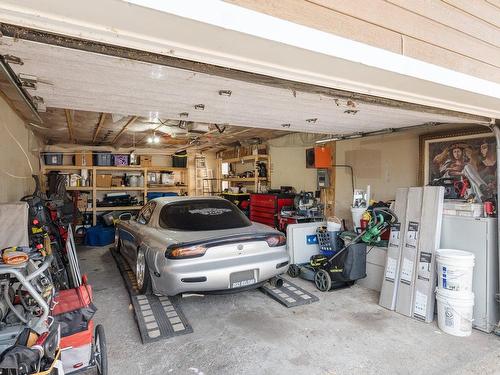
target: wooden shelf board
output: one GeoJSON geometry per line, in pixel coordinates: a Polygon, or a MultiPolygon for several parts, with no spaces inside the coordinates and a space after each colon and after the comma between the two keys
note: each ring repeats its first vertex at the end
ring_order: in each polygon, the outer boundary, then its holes
{"type": "Polygon", "coordinates": [[[76,187],[72,186],[69,186],[65,188],[67,189],[65,190],[70,191],[91,191],[94,189],[91,187],[81,187],[83,186],[76,187]]]}
{"type": "Polygon", "coordinates": [[[144,167],[146,168],[148,172],[163,171],[187,171],[187,168],[175,167],[159,167],[153,166],[151,167],[144,167]]]}
{"type": "Polygon", "coordinates": [[[185,186],[161,186],[156,187],[152,186],[148,186],[148,192],[159,192],[166,191],[164,192],[173,191],[185,190],[189,187],[185,186]]]}
{"type": "Polygon", "coordinates": [[[76,170],[87,169],[91,169],[92,167],[73,166],[69,165],[43,165],[41,169],[44,170],[76,170]]]}
{"type": "Polygon", "coordinates": [[[146,168],[138,166],[93,166],[95,167],[91,167],[97,171],[142,171],[146,168]]]}
{"type": "Polygon", "coordinates": [[[98,212],[109,211],[134,210],[138,210],[142,209],[143,206],[116,206],[114,207],[96,207],[95,211],[98,212]]]}
{"type": "Polygon", "coordinates": [[[96,187],[96,190],[99,191],[143,191],[144,189],[144,187],[96,187]]]}
{"type": "MultiPolygon", "coordinates": [[[[221,179],[224,181],[235,182],[255,182],[256,178],[252,177],[253,178],[225,178],[221,179]]],[[[264,181],[268,179],[265,177],[259,177],[258,180],[260,181],[264,181]]]]}
{"type": "Polygon", "coordinates": [[[62,165],[43,165],[41,170],[76,170],[87,169],[91,170],[94,169],[98,171],[143,171],[147,169],[149,171],[187,171],[189,168],[172,167],[154,166],[149,167],[137,166],[84,166],[62,165]]]}

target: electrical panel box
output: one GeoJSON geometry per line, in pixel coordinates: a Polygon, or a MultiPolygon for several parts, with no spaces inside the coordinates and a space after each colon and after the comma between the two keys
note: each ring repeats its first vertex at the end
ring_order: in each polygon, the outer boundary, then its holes
{"type": "Polygon", "coordinates": [[[328,188],[329,186],[329,174],[327,169],[318,169],[317,172],[317,189],[319,190],[323,188],[328,188]]]}

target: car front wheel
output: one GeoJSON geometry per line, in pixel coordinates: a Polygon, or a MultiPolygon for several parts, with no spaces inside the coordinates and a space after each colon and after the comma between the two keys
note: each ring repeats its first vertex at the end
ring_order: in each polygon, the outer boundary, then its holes
{"type": "Polygon", "coordinates": [[[136,274],[137,286],[139,293],[144,294],[151,294],[151,279],[148,267],[146,262],[145,253],[144,249],[139,248],[138,251],[136,265],[136,274]]]}

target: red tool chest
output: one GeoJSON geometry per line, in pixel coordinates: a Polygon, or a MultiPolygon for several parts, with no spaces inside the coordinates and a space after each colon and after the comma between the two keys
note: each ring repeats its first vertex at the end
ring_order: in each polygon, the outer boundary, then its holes
{"type": "Polygon", "coordinates": [[[261,223],[278,229],[278,216],[283,206],[294,206],[294,195],[277,193],[269,193],[257,194],[250,194],[250,220],[256,222],[261,223]]]}

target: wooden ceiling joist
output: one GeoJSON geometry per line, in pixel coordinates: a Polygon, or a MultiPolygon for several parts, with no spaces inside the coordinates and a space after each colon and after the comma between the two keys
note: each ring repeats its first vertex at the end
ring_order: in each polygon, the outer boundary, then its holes
{"type": "Polygon", "coordinates": [[[101,128],[102,127],[106,117],[106,113],[101,113],[100,116],[99,121],[95,129],[92,141],[92,143],[95,143],[99,132],[101,128]]]}
{"type": "Polygon", "coordinates": [[[121,135],[125,132],[128,127],[129,126],[133,124],[138,118],[138,116],[131,116],[129,119],[120,131],[115,137],[112,142],[113,145],[121,135]]]}
{"type": "Polygon", "coordinates": [[[75,143],[77,143],[73,132],[73,120],[71,111],[68,109],[64,109],[65,113],[66,121],[68,129],[69,136],[70,142],[75,143]]]}

